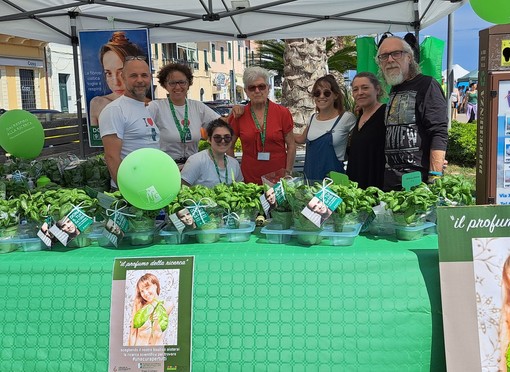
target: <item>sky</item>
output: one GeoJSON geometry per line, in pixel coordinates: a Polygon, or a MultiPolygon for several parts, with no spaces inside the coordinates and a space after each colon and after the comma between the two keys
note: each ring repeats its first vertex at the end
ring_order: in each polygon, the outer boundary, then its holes
{"type": "MultiPolygon", "coordinates": [[[[481,19],[472,9],[468,0],[466,3],[454,12],[454,28],[453,37],[454,41],[453,58],[453,64],[457,64],[469,71],[478,69],[479,33],[480,30],[485,29],[494,25],[481,19]]],[[[448,17],[445,18],[426,28],[420,31],[420,43],[425,36],[432,36],[447,41],[448,27],[448,17]]],[[[446,53],[447,46],[445,43],[445,50],[443,60],[443,69],[446,69],[446,64],[447,60],[446,53]]]]}

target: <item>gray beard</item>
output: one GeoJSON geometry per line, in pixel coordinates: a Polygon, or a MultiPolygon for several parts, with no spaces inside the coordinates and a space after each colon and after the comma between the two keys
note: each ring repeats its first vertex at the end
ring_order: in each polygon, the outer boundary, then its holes
{"type": "Polygon", "coordinates": [[[405,78],[401,71],[398,74],[394,75],[392,75],[384,74],[384,77],[387,83],[392,86],[398,85],[405,81],[405,78]]]}

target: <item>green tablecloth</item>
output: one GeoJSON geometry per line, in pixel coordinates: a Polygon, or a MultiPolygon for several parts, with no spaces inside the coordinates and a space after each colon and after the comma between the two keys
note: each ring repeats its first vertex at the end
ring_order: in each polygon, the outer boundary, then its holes
{"type": "Polygon", "coordinates": [[[108,364],[110,301],[113,259],[119,257],[195,255],[195,265],[192,340],[192,364],[195,371],[443,371],[445,366],[438,267],[437,236],[431,235],[417,241],[408,242],[360,237],[349,247],[278,245],[269,244],[259,236],[254,236],[246,243],[217,242],[212,244],[156,245],[150,247],[118,250],[94,246],[78,249],[65,249],[28,253],[18,252],[0,255],[0,294],[4,301],[4,309],[0,313],[0,330],[1,340],[0,371],[106,371],[108,364]]]}

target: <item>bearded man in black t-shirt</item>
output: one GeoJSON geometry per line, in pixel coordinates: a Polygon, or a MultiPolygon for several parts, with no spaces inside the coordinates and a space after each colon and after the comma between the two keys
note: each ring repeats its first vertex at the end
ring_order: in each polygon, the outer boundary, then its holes
{"type": "Polygon", "coordinates": [[[386,82],[392,87],[385,114],[386,134],[385,152],[386,162],[384,185],[385,190],[400,190],[402,186],[402,174],[420,170],[423,182],[430,182],[442,175],[448,137],[448,126],[447,101],[439,83],[431,77],[420,74],[419,66],[415,59],[413,49],[406,41],[398,37],[391,36],[384,39],[378,49],[377,61],[386,82]]]}

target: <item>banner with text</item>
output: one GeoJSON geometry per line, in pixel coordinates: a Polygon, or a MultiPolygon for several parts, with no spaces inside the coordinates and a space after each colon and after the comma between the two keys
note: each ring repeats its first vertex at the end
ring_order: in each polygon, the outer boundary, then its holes
{"type": "Polygon", "coordinates": [[[447,369],[453,371],[506,371],[510,361],[510,206],[477,206],[464,207],[440,207],[437,212],[438,222],[440,274],[447,369]]]}
{"type": "Polygon", "coordinates": [[[114,264],[111,303],[110,328],[109,371],[129,370],[134,371],[191,371],[191,329],[194,257],[146,257],[142,258],[116,258],[114,264]]]}

